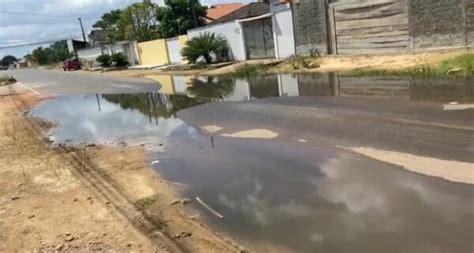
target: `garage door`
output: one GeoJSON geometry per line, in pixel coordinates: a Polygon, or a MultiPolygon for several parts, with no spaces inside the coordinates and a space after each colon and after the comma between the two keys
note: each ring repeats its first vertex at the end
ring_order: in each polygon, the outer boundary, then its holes
{"type": "Polygon", "coordinates": [[[410,41],[408,25],[408,8],[406,0],[359,0],[347,1],[341,0],[330,5],[329,13],[329,17],[332,33],[332,37],[333,51],[339,54],[378,53],[404,51],[410,47],[410,41]]]}

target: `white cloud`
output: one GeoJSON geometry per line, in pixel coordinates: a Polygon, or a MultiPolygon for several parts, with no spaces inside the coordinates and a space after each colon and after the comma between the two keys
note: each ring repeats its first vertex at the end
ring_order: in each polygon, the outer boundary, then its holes
{"type": "MultiPolygon", "coordinates": [[[[0,11],[36,13],[44,15],[72,15],[72,17],[63,18],[53,17],[16,15],[10,14],[0,13],[0,46],[4,46],[28,43],[54,39],[58,39],[71,36],[80,37],[81,32],[78,21],[76,17],[83,16],[83,23],[86,31],[89,32],[93,23],[104,13],[117,8],[123,8],[133,3],[142,0],[35,0],[0,0],[0,11]]],[[[20,57],[38,46],[30,46],[18,48],[0,50],[0,58],[7,54],[13,54],[20,57]]],[[[201,4],[206,5],[235,2],[248,3],[253,1],[251,0],[237,1],[233,0],[202,0],[201,4]]],[[[152,0],[160,5],[164,5],[164,0],[152,0]]]]}

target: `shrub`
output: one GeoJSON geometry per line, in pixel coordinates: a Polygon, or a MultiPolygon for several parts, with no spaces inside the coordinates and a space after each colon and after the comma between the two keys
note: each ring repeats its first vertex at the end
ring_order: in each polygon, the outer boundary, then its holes
{"type": "Polygon", "coordinates": [[[9,84],[16,83],[16,79],[11,76],[7,75],[0,75],[0,86],[8,85],[9,84]]]}
{"type": "Polygon", "coordinates": [[[104,54],[101,55],[96,58],[96,61],[100,63],[102,67],[109,67],[111,64],[112,63],[110,55],[104,54]]]}
{"type": "Polygon", "coordinates": [[[111,62],[115,64],[115,66],[119,67],[123,67],[129,65],[129,63],[127,57],[122,53],[115,53],[110,56],[111,62]]]}
{"type": "Polygon", "coordinates": [[[260,73],[264,73],[266,72],[268,68],[266,65],[262,64],[244,64],[239,66],[238,66],[235,68],[234,75],[239,77],[243,77],[260,74],[260,73]]]}
{"type": "Polygon", "coordinates": [[[190,62],[194,63],[201,57],[203,57],[207,65],[212,62],[212,54],[214,54],[218,61],[223,59],[228,58],[228,51],[229,49],[227,41],[223,36],[217,35],[217,36],[213,33],[207,33],[207,32],[186,42],[186,46],[182,50],[182,55],[190,62]]]}
{"type": "Polygon", "coordinates": [[[291,57],[289,62],[294,70],[301,69],[308,69],[319,68],[320,66],[319,61],[316,59],[300,56],[293,56],[295,57],[291,57]]]}

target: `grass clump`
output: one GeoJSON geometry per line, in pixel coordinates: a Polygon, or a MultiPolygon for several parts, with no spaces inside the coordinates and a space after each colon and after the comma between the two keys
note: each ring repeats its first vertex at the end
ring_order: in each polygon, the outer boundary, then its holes
{"type": "Polygon", "coordinates": [[[261,74],[266,74],[268,68],[269,67],[264,64],[260,63],[261,64],[244,64],[236,67],[234,72],[233,75],[239,77],[244,77],[256,75],[261,74]]]}
{"type": "Polygon", "coordinates": [[[394,70],[386,69],[375,69],[370,67],[360,68],[341,74],[348,76],[362,77],[363,76],[408,76],[420,78],[431,78],[454,77],[468,77],[474,75],[474,54],[468,53],[449,59],[444,60],[436,65],[422,65],[414,67],[394,70]]]}
{"type": "Polygon", "coordinates": [[[316,57],[310,57],[298,56],[294,56],[289,59],[289,63],[291,66],[293,70],[306,69],[311,69],[318,68],[321,66],[320,65],[319,61],[317,61],[316,57]]]}
{"type": "Polygon", "coordinates": [[[369,67],[362,68],[358,68],[346,73],[340,73],[347,76],[359,77],[368,76],[405,76],[422,77],[431,78],[440,76],[443,74],[438,70],[428,65],[423,65],[415,67],[395,70],[387,69],[377,69],[369,67]]]}
{"type": "Polygon", "coordinates": [[[444,72],[448,75],[470,75],[470,76],[474,75],[474,53],[466,53],[451,59],[447,59],[441,62],[440,66],[440,70],[444,72]]]}

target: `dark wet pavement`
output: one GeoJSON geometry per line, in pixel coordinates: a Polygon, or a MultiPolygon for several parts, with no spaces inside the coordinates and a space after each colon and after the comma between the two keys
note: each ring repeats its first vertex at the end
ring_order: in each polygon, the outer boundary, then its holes
{"type": "Polygon", "coordinates": [[[474,186],[409,172],[401,167],[350,152],[339,147],[367,147],[453,161],[474,162],[474,110],[446,110],[457,103],[465,104],[474,103],[473,83],[469,80],[455,81],[419,81],[391,78],[340,78],[335,82],[336,76],[301,76],[281,75],[242,80],[225,77],[188,79],[174,76],[171,83],[161,83],[162,91],[139,94],[64,96],[45,103],[32,111],[31,115],[55,121],[61,124],[50,133],[56,141],[115,143],[164,143],[164,149],[150,153],[150,160],[160,160],[154,167],[165,179],[185,185],[182,194],[190,198],[198,197],[225,217],[218,218],[197,203],[193,204],[212,227],[243,242],[256,252],[282,250],[303,252],[474,252],[474,186]],[[264,129],[277,134],[275,138],[266,140],[229,138],[223,136],[252,129],[264,129]],[[215,133],[205,133],[197,130],[206,126],[216,127],[215,133]]]}

